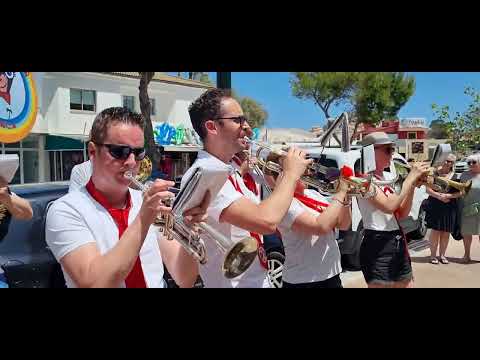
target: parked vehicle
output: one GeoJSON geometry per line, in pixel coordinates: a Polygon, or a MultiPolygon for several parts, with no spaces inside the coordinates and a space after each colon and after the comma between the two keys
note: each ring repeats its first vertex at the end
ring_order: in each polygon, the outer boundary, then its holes
{"type": "Polygon", "coordinates": [[[56,183],[49,183],[26,185],[15,185],[11,186],[12,191],[29,201],[33,210],[33,217],[29,221],[12,219],[8,227],[8,231],[4,238],[0,240],[0,281],[11,287],[43,288],[48,287],[65,287],[65,282],[61,268],[48,248],[45,241],[45,222],[48,205],[68,192],[68,182],[60,182],[56,183]]]}
{"type": "MultiPolygon", "coordinates": [[[[11,219],[6,235],[0,240],[0,287],[19,288],[65,288],[65,281],[61,267],[49,249],[45,241],[45,224],[48,208],[51,203],[68,192],[69,182],[53,182],[47,183],[24,185],[14,185],[10,187],[12,191],[29,201],[33,210],[33,217],[28,221],[11,219]]],[[[170,287],[177,287],[165,268],[165,279],[170,287]]],[[[195,283],[195,287],[202,287],[201,278],[195,283]]]]}
{"type": "Polygon", "coordinates": [[[456,161],[454,169],[455,173],[461,174],[462,173],[469,170],[469,168],[467,162],[464,160],[466,159],[463,159],[459,161],[456,161]]]}

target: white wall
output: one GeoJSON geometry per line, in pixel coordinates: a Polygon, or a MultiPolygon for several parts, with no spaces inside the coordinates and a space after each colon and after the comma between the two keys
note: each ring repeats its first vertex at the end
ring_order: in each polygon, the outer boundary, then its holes
{"type": "MultiPolygon", "coordinates": [[[[39,109],[36,122],[32,132],[37,133],[80,135],[88,134],[96,114],[109,107],[116,106],[122,106],[122,95],[135,96],[135,110],[140,112],[138,93],[139,79],[132,79],[104,74],[81,72],[72,72],[70,73],[34,73],[39,101],[39,109]],[[96,90],[96,112],[90,112],[70,110],[70,88],[96,90]]],[[[205,88],[195,88],[167,83],[151,82],[149,86],[149,97],[155,99],[156,105],[156,115],[151,117],[153,122],[162,122],[173,118],[176,126],[182,122],[185,126],[192,127],[186,109],[179,109],[179,105],[186,107],[206,90],[205,88]]]]}

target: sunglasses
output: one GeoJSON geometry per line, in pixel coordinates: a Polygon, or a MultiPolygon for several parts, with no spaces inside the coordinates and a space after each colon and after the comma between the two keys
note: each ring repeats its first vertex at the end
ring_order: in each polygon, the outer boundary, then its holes
{"type": "Polygon", "coordinates": [[[242,116],[232,117],[224,117],[216,118],[216,120],[224,119],[228,119],[232,120],[236,123],[241,125],[248,121],[247,117],[243,115],[242,116]]]}
{"type": "Polygon", "coordinates": [[[450,160],[445,160],[445,162],[449,164],[453,164],[454,162],[450,160]]]}
{"type": "Polygon", "coordinates": [[[96,145],[105,146],[109,152],[112,157],[118,160],[127,160],[131,153],[133,153],[136,161],[140,161],[144,159],[146,155],[145,147],[137,148],[133,148],[129,146],[125,145],[95,143],[96,145]]]}
{"type": "Polygon", "coordinates": [[[477,161],[469,161],[466,163],[470,166],[477,164],[477,161]]]}
{"type": "Polygon", "coordinates": [[[395,152],[395,148],[390,146],[386,146],[388,147],[381,147],[377,148],[380,149],[384,151],[385,153],[389,154],[393,154],[395,152]]]}

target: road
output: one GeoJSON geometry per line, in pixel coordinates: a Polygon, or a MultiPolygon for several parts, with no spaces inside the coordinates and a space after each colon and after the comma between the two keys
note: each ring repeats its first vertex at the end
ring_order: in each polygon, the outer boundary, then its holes
{"type": "MultiPolygon", "coordinates": [[[[463,241],[456,241],[451,237],[446,254],[449,264],[440,264],[435,265],[430,263],[430,253],[428,240],[423,240],[415,242],[409,246],[416,288],[480,288],[480,242],[474,238],[472,245],[471,256],[473,261],[467,265],[460,262],[464,252],[463,241]]],[[[344,288],[365,288],[367,287],[361,272],[345,272],[341,274],[342,281],[344,288]]],[[[425,239],[429,238],[430,231],[428,231],[425,239]]]]}

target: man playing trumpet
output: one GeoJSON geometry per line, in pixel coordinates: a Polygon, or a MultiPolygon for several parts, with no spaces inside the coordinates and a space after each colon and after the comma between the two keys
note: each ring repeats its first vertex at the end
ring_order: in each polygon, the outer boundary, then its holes
{"type": "MultiPolygon", "coordinates": [[[[311,161],[305,159],[305,153],[297,149],[291,149],[285,157],[284,164],[284,175],[278,184],[276,189],[269,198],[261,202],[255,199],[255,195],[250,192],[238,172],[233,172],[208,209],[208,218],[207,223],[228,237],[236,240],[240,237],[252,236],[256,238],[259,244],[259,259],[253,263],[245,273],[235,279],[228,279],[223,276],[220,271],[223,255],[211,241],[206,243],[207,248],[208,262],[199,269],[202,278],[206,287],[269,287],[267,276],[267,266],[260,235],[273,233],[288,209],[292,200],[297,181],[304,172],[307,166],[311,161]]],[[[197,160],[183,177],[182,188],[195,167],[209,168],[217,163],[230,164],[235,154],[248,149],[248,144],[244,138],[251,134],[251,129],[238,102],[221,90],[217,89],[212,89],[201,95],[188,109],[193,127],[204,143],[204,150],[199,152],[197,160]]]]}
{"type": "MultiPolygon", "coordinates": [[[[190,256],[178,242],[165,240],[152,225],[159,213],[171,211],[161,201],[174,196],[166,190],[175,183],[157,179],[145,194],[129,188],[130,181],[124,177],[126,171],[138,172],[141,160],[145,158],[144,139],[144,120],[142,115],[134,113],[125,108],[109,108],[98,114],[92,126],[88,150],[92,165],[92,174],[87,185],[57,200],[49,210],[46,223],[46,241],[56,258],[60,262],[68,287],[130,287],[134,288],[157,287],[165,287],[163,261],[174,280],[181,286],[192,287],[198,277],[190,256]]],[[[184,213],[194,221],[199,221],[203,219],[208,203],[208,194],[202,205],[184,213]]]]}

